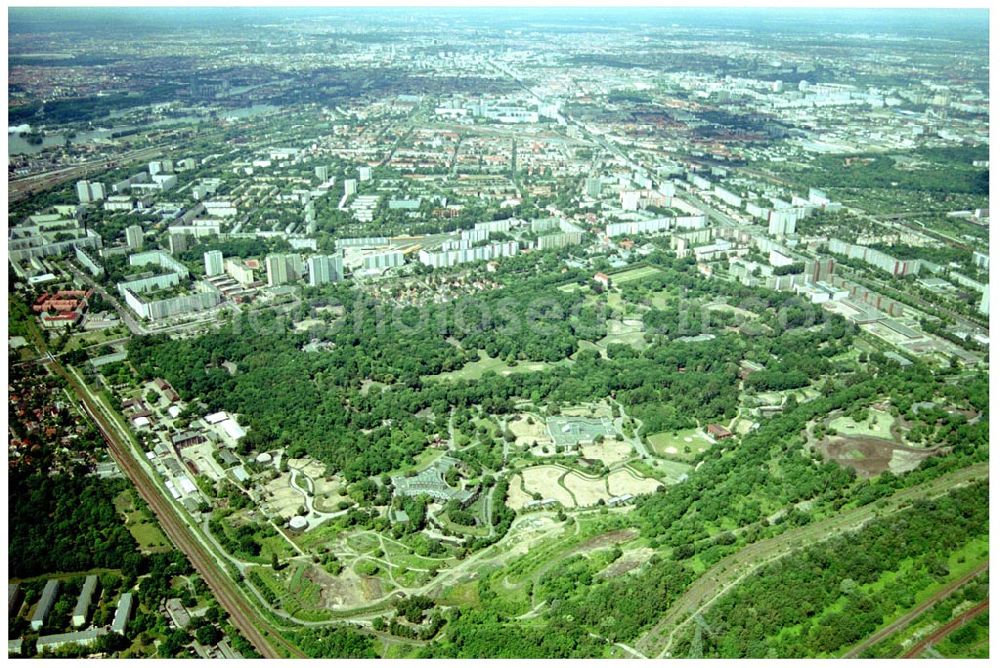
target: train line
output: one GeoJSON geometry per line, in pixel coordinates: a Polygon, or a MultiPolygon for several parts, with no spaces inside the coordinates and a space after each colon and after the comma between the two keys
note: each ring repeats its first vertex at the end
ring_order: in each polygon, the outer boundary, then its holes
{"type": "Polygon", "coordinates": [[[121,442],[108,420],[95,405],[89,394],[58,361],[49,355],[48,368],[68,382],[78,396],[85,411],[95,423],[114,458],[155,514],[168,537],[188,558],[230,616],[234,624],[264,658],[281,658],[285,656],[304,658],[304,654],[269,625],[235,588],[235,584],[211,554],[191,532],[181,516],[156,487],[134,457],[129,444],[121,442]],[[284,655],[277,651],[276,646],[285,651],[284,655]]]}

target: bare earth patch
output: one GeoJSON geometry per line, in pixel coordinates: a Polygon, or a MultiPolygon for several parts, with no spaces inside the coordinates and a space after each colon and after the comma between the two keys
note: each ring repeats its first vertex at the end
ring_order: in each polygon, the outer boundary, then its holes
{"type": "Polygon", "coordinates": [[[290,474],[285,472],[265,485],[262,508],[266,513],[288,519],[295,515],[304,502],[303,496],[289,486],[290,474]]]}
{"type": "Polygon", "coordinates": [[[643,478],[637,477],[629,471],[625,469],[620,469],[611,473],[608,478],[608,484],[609,490],[612,496],[619,496],[625,494],[633,494],[633,495],[654,493],[661,482],[651,478],[643,478]]]}
{"type": "Polygon", "coordinates": [[[581,453],[584,458],[590,459],[599,460],[609,467],[620,462],[625,461],[631,458],[633,454],[632,446],[625,442],[611,441],[606,441],[602,444],[583,445],[581,449],[581,453]]]}
{"type": "Polygon", "coordinates": [[[562,467],[547,465],[525,469],[522,473],[525,488],[530,493],[539,493],[542,499],[553,498],[567,508],[575,507],[573,499],[567,490],[558,484],[558,479],[568,470],[562,467]]]}
{"type": "Polygon", "coordinates": [[[508,494],[506,500],[506,505],[515,510],[521,510],[528,502],[532,500],[531,496],[525,493],[521,488],[522,479],[520,474],[515,474],[511,479],[509,485],[508,494]]]}
{"type": "Polygon", "coordinates": [[[921,451],[901,446],[893,441],[883,439],[864,437],[845,438],[841,437],[832,437],[824,440],[820,445],[820,450],[826,459],[831,460],[855,470],[859,476],[867,478],[876,476],[887,470],[895,472],[903,472],[914,469],[923,459],[936,454],[936,450],[921,451]]]}
{"type": "Polygon", "coordinates": [[[539,446],[552,444],[552,440],[548,434],[544,421],[532,417],[534,424],[528,424],[526,416],[522,414],[518,418],[507,423],[508,428],[513,432],[516,438],[514,443],[518,446],[529,445],[536,442],[539,446]]]}
{"type": "Polygon", "coordinates": [[[571,491],[579,506],[591,506],[596,505],[599,500],[607,500],[610,496],[607,491],[604,478],[593,479],[589,479],[575,472],[570,472],[563,480],[563,484],[571,491]]]}
{"type": "Polygon", "coordinates": [[[624,552],[622,556],[603,570],[598,575],[606,579],[613,578],[635,570],[645,564],[654,553],[653,548],[644,547],[624,552]]]}

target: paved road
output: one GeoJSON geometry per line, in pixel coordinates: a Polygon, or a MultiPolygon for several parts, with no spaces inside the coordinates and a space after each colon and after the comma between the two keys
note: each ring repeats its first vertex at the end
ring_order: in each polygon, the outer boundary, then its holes
{"type": "Polygon", "coordinates": [[[656,625],[635,644],[636,649],[648,656],[667,657],[676,634],[696,614],[706,611],[716,599],[761,567],[807,545],[826,541],[837,535],[858,528],[877,515],[888,515],[908,506],[917,499],[943,495],[956,487],[988,476],[988,463],[981,463],[945,474],[934,480],[900,491],[878,503],[848,510],[827,519],[787,531],[777,536],[747,546],[738,552],[727,557],[701,575],[670,608],[656,625]]]}
{"type": "Polygon", "coordinates": [[[865,650],[877,644],[907,626],[929,608],[950,595],[983,572],[988,570],[989,565],[988,561],[980,565],[964,576],[949,584],[893,622],[879,630],[844,654],[842,658],[856,658],[865,650]]]}

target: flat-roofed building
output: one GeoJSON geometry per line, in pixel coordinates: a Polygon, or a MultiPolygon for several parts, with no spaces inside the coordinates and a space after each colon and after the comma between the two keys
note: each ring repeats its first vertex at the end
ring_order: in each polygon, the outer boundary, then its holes
{"type": "Polygon", "coordinates": [[[124,634],[132,612],[133,604],[133,594],[129,592],[121,594],[111,626],[111,631],[120,634],[124,634]]]}
{"type": "Polygon", "coordinates": [[[89,610],[98,583],[98,579],[96,575],[89,575],[85,580],[83,587],[78,597],[72,616],[72,623],[74,627],[81,627],[86,623],[89,610]]]}
{"type": "Polygon", "coordinates": [[[88,647],[93,645],[99,637],[107,634],[107,629],[100,627],[95,627],[86,630],[68,633],[57,634],[39,637],[36,644],[36,649],[40,653],[46,650],[52,650],[71,645],[79,645],[84,647],[88,647]]]}
{"type": "Polygon", "coordinates": [[[39,602],[31,619],[31,626],[33,630],[40,630],[44,624],[45,620],[52,608],[56,600],[60,585],[59,580],[54,579],[50,579],[44,587],[39,602]]]}
{"type": "Polygon", "coordinates": [[[211,250],[204,253],[205,274],[210,277],[219,275],[224,273],[224,266],[223,255],[220,250],[211,250]]]}

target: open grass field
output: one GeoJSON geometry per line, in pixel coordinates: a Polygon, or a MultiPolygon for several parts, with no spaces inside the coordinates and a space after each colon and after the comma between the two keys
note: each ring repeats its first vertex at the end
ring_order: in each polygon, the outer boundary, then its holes
{"type": "Polygon", "coordinates": [[[734,314],[745,320],[749,320],[759,318],[759,315],[750,311],[734,306],[726,304],[710,304],[705,307],[706,309],[721,312],[729,312],[734,314]]]}
{"type": "Polygon", "coordinates": [[[166,537],[153,518],[137,508],[131,491],[127,490],[117,496],[114,501],[115,509],[124,515],[126,527],[138,543],[140,548],[144,552],[162,552],[172,550],[172,545],[166,537]]]}
{"type": "Polygon", "coordinates": [[[441,380],[445,381],[478,380],[487,372],[493,372],[504,376],[516,373],[543,371],[551,367],[551,363],[543,362],[519,361],[512,366],[507,365],[506,361],[498,358],[490,358],[484,351],[479,350],[480,359],[475,362],[471,362],[456,370],[433,375],[423,376],[424,380],[441,380]]]}
{"type": "Polygon", "coordinates": [[[581,447],[581,454],[584,458],[599,460],[609,467],[632,458],[634,454],[632,446],[628,443],[612,440],[607,440],[601,444],[585,445],[581,447]]]}
{"type": "Polygon", "coordinates": [[[712,443],[708,436],[701,430],[696,428],[674,432],[661,432],[648,435],[647,439],[655,454],[661,457],[668,459],[684,461],[692,459],[712,447],[712,443]]]}
{"type": "Polygon", "coordinates": [[[563,479],[563,486],[567,488],[573,496],[577,506],[584,507],[596,505],[601,500],[607,501],[610,496],[607,489],[607,484],[604,478],[590,478],[575,472],[570,472],[563,479]]]}
{"type": "Polygon", "coordinates": [[[644,477],[627,468],[623,468],[612,472],[608,477],[607,481],[609,493],[613,496],[618,496],[626,494],[636,495],[653,493],[660,486],[660,482],[656,479],[644,477]]]}
{"type": "Polygon", "coordinates": [[[646,346],[645,336],[643,330],[643,325],[641,321],[633,320],[611,320],[607,322],[608,330],[608,335],[599,340],[597,344],[599,348],[606,351],[607,347],[612,344],[619,344],[632,346],[633,348],[641,349],[646,346]]]}
{"type": "Polygon", "coordinates": [[[891,428],[895,421],[894,417],[888,413],[881,410],[869,409],[869,420],[858,423],[848,416],[841,416],[831,420],[829,426],[840,434],[847,436],[867,436],[889,440],[893,439],[891,428]]]}
{"type": "Polygon", "coordinates": [[[628,283],[661,273],[656,267],[647,266],[628,270],[610,275],[612,286],[628,283]]]}
{"type": "Polygon", "coordinates": [[[531,417],[531,424],[528,423],[529,416],[525,414],[520,414],[514,419],[508,422],[507,426],[515,436],[515,444],[518,446],[528,445],[535,443],[540,445],[551,444],[552,440],[547,431],[544,420],[537,417],[531,417]]]}
{"type": "Polygon", "coordinates": [[[567,470],[563,467],[551,465],[544,465],[525,469],[522,473],[525,489],[530,493],[539,493],[543,499],[553,498],[567,508],[573,508],[575,504],[573,497],[563,486],[559,484],[559,480],[567,470]]]}
{"type": "Polygon", "coordinates": [[[104,329],[95,330],[82,333],[71,336],[67,342],[65,351],[71,351],[118,339],[129,334],[121,325],[104,329]]]}
{"type": "Polygon", "coordinates": [[[152,522],[139,522],[141,523],[130,524],[127,528],[139,544],[141,550],[145,552],[158,552],[171,550],[172,546],[157,525],[152,522]]]}

